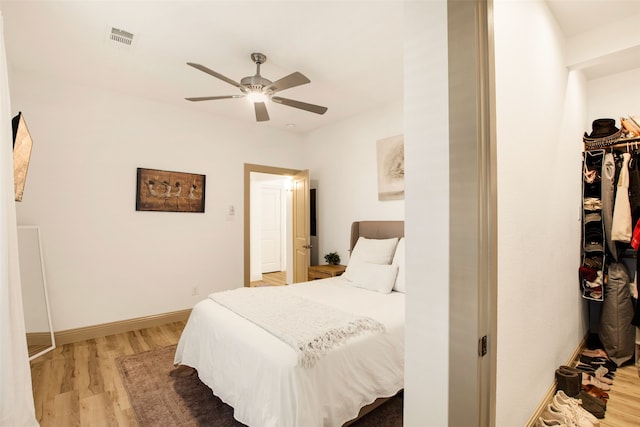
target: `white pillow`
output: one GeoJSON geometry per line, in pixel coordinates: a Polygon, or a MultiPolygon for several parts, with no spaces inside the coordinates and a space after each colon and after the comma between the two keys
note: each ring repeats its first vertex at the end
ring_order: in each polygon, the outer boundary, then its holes
{"type": "Polygon", "coordinates": [[[349,260],[349,264],[352,262],[364,262],[378,264],[391,264],[393,256],[398,240],[398,238],[381,239],[371,239],[360,236],[352,252],[349,260]]]}
{"type": "Polygon", "coordinates": [[[387,264],[378,264],[356,261],[358,262],[350,262],[345,272],[341,277],[347,279],[349,285],[374,291],[382,293],[390,293],[394,285],[398,270],[398,266],[387,264]]]}
{"type": "Polygon", "coordinates": [[[405,241],[404,237],[399,240],[397,245],[393,259],[392,264],[398,267],[398,271],[393,289],[395,291],[406,293],[405,274],[405,241]]]}

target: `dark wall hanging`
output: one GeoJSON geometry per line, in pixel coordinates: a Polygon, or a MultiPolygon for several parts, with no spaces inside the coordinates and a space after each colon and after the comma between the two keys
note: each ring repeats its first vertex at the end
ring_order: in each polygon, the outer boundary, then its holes
{"type": "Polygon", "coordinates": [[[141,168],[137,169],[136,211],[145,211],[186,212],[196,212],[203,213],[205,206],[205,175],[141,168]]]}

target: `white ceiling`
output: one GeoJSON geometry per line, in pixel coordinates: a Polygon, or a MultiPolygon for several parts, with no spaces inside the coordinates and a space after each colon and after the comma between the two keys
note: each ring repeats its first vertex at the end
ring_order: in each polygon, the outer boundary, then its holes
{"type": "Polygon", "coordinates": [[[623,17],[640,14],[640,1],[636,0],[547,0],[550,10],[558,22],[565,36],[570,37],[616,21],[623,17]]]}
{"type": "MultiPolygon", "coordinates": [[[[5,43],[11,72],[25,71],[52,74],[61,78],[176,105],[206,114],[219,115],[252,126],[272,126],[298,132],[306,132],[367,110],[403,100],[403,0],[371,1],[361,0],[339,1],[271,1],[267,0],[241,1],[48,1],[0,1],[4,22],[5,43]],[[277,95],[328,107],[327,114],[319,115],[277,104],[268,104],[271,121],[256,124],[253,109],[245,99],[232,99],[191,103],[183,98],[198,96],[232,95],[239,93],[237,88],[186,65],[188,61],[202,64],[236,81],[256,73],[250,57],[252,51],[267,54],[267,61],[261,68],[262,76],[274,81],[295,71],[301,72],[311,80],[310,84],[282,91],[277,95]],[[112,26],[135,34],[133,47],[124,47],[107,39],[112,26]]],[[[591,0],[548,0],[549,7],[567,36],[574,35],[622,15],[640,14],[640,1],[591,0]]]]}
{"type": "MultiPolygon", "coordinates": [[[[628,17],[636,16],[640,23],[640,0],[546,0],[551,11],[566,37],[570,38],[591,31],[600,27],[607,27],[628,17]]],[[[640,68],[640,45],[611,54],[606,58],[601,58],[582,70],[588,79],[594,79],[632,69],[640,68]]]]}
{"type": "Polygon", "coordinates": [[[363,111],[403,100],[403,14],[402,1],[235,1],[44,1],[3,1],[0,5],[4,19],[8,61],[15,71],[32,70],[180,106],[209,114],[225,116],[253,126],[275,126],[300,132],[305,132],[363,111]],[[261,66],[261,76],[274,81],[298,70],[311,80],[310,84],[278,92],[279,96],[328,107],[328,113],[320,115],[273,103],[268,104],[270,122],[256,123],[253,109],[246,99],[230,99],[192,103],[184,97],[240,94],[239,89],[187,65],[188,61],[202,64],[236,81],[255,74],[256,68],[250,57],[252,51],[267,54],[267,62],[261,66]],[[135,34],[133,47],[124,48],[106,38],[112,26],[135,34]]]}

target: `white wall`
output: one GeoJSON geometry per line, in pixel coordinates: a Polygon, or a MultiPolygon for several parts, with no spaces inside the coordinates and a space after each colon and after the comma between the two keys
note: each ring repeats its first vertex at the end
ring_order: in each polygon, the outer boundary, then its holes
{"type": "Polygon", "coordinates": [[[324,127],[304,136],[304,140],[310,177],[316,187],[317,225],[319,256],[319,262],[323,262],[325,253],[337,251],[343,264],[348,263],[348,254],[351,222],[362,220],[404,220],[404,200],[378,201],[376,141],[388,137],[403,133],[403,107],[401,102],[352,117],[330,126],[324,127]]]}
{"type": "Polygon", "coordinates": [[[54,330],[58,331],[186,309],[210,292],[242,286],[243,268],[243,164],[250,163],[301,169],[307,166],[299,136],[262,127],[253,123],[233,123],[191,110],[176,108],[150,101],[11,70],[12,110],[24,113],[34,144],[23,202],[17,204],[18,223],[40,226],[54,330]],[[206,174],[206,210],[204,214],[184,213],[136,212],[135,207],[136,167],[143,167],[206,174]],[[227,222],[228,205],[235,205],[236,219],[227,222]],[[192,296],[193,286],[199,287],[199,295],[192,296]]]}
{"type": "Polygon", "coordinates": [[[448,86],[447,5],[445,0],[405,2],[405,156],[406,216],[405,220],[407,281],[405,357],[405,402],[404,425],[408,427],[447,426],[449,406],[449,146],[448,86]]]}
{"type": "Polygon", "coordinates": [[[620,120],[621,116],[625,118],[631,115],[640,115],[640,106],[639,102],[640,96],[640,68],[588,81],[587,87],[588,98],[587,109],[589,122],[586,124],[585,131],[591,132],[591,122],[596,119],[601,118],[615,118],[618,127],[621,127],[620,120]]]}
{"type": "Polygon", "coordinates": [[[565,67],[564,38],[543,1],[512,2],[504,0],[494,2],[497,103],[498,191],[498,309],[496,426],[524,425],[554,380],[555,369],[567,360],[586,333],[586,316],[577,281],[577,269],[579,265],[581,162],[582,136],[586,115],[586,84],[580,73],[569,73],[565,67]]]}

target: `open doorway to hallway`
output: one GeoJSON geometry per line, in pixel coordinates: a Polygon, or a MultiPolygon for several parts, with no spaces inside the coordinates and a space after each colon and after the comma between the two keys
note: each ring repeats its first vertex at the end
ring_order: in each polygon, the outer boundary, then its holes
{"type": "Polygon", "coordinates": [[[250,172],[250,220],[251,240],[250,286],[287,285],[287,271],[290,267],[287,254],[291,239],[291,177],[274,174],[255,172],[250,172]]]}
{"type": "Polygon", "coordinates": [[[253,282],[263,280],[262,272],[286,271],[286,283],[295,283],[307,280],[311,246],[310,238],[309,177],[309,170],[298,170],[251,164],[244,164],[244,286],[248,287],[253,282]],[[270,231],[272,236],[280,236],[279,243],[271,240],[263,230],[263,222],[279,223],[280,230],[270,231]],[[263,191],[263,186],[255,183],[263,179],[278,191],[263,191]],[[262,252],[268,252],[275,256],[280,256],[280,260],[263,258],[262,252]],[[283,212],[288,216],[283,219],[283,212]],[[278,208],[281,213],[275,213],[278,208]]]}

